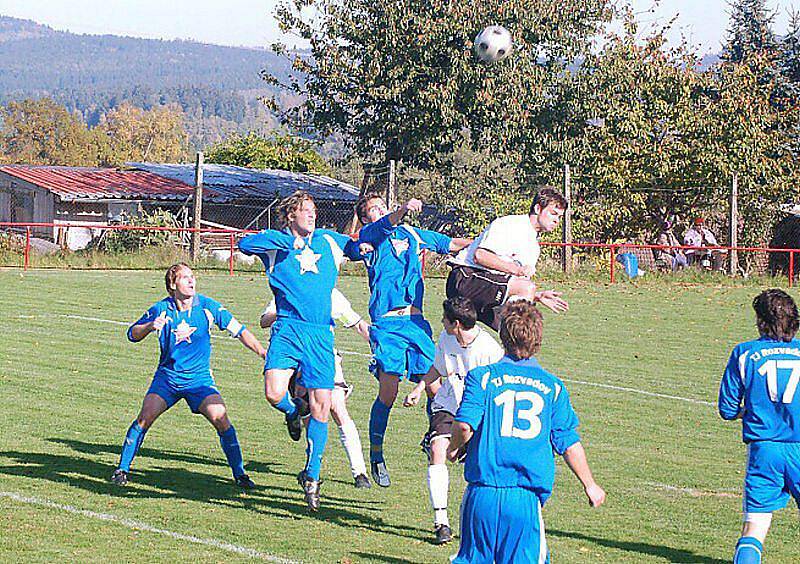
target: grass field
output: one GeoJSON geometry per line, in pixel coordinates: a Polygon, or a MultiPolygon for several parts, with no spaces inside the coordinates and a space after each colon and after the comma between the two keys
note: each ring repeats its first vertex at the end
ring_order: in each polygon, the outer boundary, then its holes
{"type": "MultiPolygon", "coordinates": [[[[247,470],[259,487],[245,495],[234,488],[213,428],[201,417],[192,416],[183,402],[162,417],[150,431],[133,468],[132,483],[124,490],[109,483],[126,429],[135,416],[157,361],[157,343],[152,337],[136,345],[126,342],[124,327],[164,294],[161,272],[89,272],[0,270],[0,378],[5,418],[0,443],[0,561],[116,561],[225,562],[259,558],[312,562],[446,562],[457,546],[432,546],[432,521],[425,482],[425,460],[417,445],[426,425],[423,409],[394,408],[385,448],[394,486],[389,489],[354,490],[336,431],[331,432],[324,466],[323,505],[318,515],[308,515],[294,476],[304,462],[303,445],[289,442],[281,418],[264,401],[259,359],[231,338],[215,338],[213,368],[243,446],[247,470]]],[[[752,283],[672,284],[657,280],[634,284],[560,283],[572,305],[567,316],[546,315],[542,364],[565,379],[582,422],[581,433],[597,478],[610,495],[605,507],[590,510],[574,477],[560,462],[555,494],[544,510],[553,562],[729,562],[740,525],[740,499],[745,452],[738,425],[720,421],[714,406],[719,378],[733,343],[753,337],[754,323],[749,303],[759,288],[752,283]]],[[[198,273],[199,291],[220,300],[252,328],[269,293],[261,276],[198,273]]],[[[338,346],[345,351],[345,373],[356,388],[349,402],[365,443],[368,413],[376,388],[366,371],[368,347],[352,333],[337,329],[338,346]]],[[[776,513],[764,562],[798,562],[800,529],[795,511],[776,513]]],[[[341,278],[340,287],[359,311],[366,311],[366,280],[358,277],[341,278]]],[[[443,280],[429,280],[427,314],[438,334],[443,280]]],[[[463,484],[461,467],[451,468],[451,521],[455,523],[463,484]]]]}

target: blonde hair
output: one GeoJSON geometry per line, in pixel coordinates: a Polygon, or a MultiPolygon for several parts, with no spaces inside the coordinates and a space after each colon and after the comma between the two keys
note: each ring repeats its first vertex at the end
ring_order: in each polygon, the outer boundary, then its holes
{"type": "Polygon", "coordinates": [[[527,300],[516,300],[506,304],[502,310],[501,315],[499,334],[501,341],[506,352],[520,359],[527,359],[539,353],[541,346],[543,330],[543,319],[541,314],[534,304],[527,300]]]}

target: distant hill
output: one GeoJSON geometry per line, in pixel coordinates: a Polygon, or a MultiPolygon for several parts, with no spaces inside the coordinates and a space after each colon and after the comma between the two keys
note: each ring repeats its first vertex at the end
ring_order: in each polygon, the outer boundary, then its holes
{"type": "Polygon", "coordinates": [[[199,147],[214,141],[226,132],[257,130],[274,124],[274,119],[257,98],[271,91],[258,75],[262,69],[268,69],[279,78],[286,79],[291,71],[289,61],[266,50],[219,46],[179,40],[167,41],[105,35],[86,35],[57,31],[32,21],[0,16],[0,104],[24,98],[50,96],[72,109],[79,111],[90,125],[94,125],[104,113],[125,101],[148,109],[154,105],[177,103],[186,112],[193,143],[199,147]]]}

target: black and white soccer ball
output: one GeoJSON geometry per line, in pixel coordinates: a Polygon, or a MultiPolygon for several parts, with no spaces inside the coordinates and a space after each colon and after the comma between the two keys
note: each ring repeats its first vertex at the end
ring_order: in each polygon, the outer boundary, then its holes
{"type": "Polygon", "coordinates": [[[497,25],[491,25],[482,30],[476,37],[474,41],[474,48],[477,58],[486,63],[491,63],[499,61],[507,57],[513,49],[513,44],[510,32],[504,27],[497,25]]]}

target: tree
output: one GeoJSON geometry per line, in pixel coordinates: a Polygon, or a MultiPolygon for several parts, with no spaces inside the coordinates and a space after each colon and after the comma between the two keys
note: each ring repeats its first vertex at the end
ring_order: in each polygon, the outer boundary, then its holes
{"type": "Polygon", "coordinates": [[[731,11],[727,42],[724,49],[722,59],[731,63],[740,63],[746,60],[751,54],[762,54],[776,51],[777,43],[772,28],[774,14],[769,12],[766,7],[766,0],[732,0],[729,4],[731,11]]]}
{"type": "Polygon", "coordinates": [[[105,139],[89,130],[77,115],[69,113],[64,107],[47,98],[37,100],[31,99],[10,103],[0,111],[2,122],[2,134],[0,134],[0,160],[5,163],[14,164],[88,166],[96,165],[100,155],[105,152],[105,139]]]}
{"type": "Polygon", "coordinates": [[[147,111],[124,102],[104,117],[95,129],[105,135],[108,142],[108,153],[103,157],[104,164],[117,165],[130,161],[177,162],[184,160],[188,157],[187,135],[184,128],[183,114],[177,106],[159,106],[147,111]]]}
{"type": "Polygon", "coordinates": [[[311,54],[289,52],[279,44],[275,51],[289,55],[299,76],[283,86],[306,101],[283,116],[292,126],[320,134],[341,133],[350,149],[360,156],[392,158],[425,168],[436,166],[439,155],[448,154],[463,140],[465,130],[474,149],[488,148],[501,154],[521,143],[527,147],[539,135],[545,135],[553,118],[551,90],[563,77],[568,64],[588,51],[590,40],[611,17],[610,0],[493,0],[478,2],[390,0],[284,0],[276,13],[282,29],[309,41],[311,54]],[[514,55],[495,65],[479,64],[472,51],[472,39],[489,22],[508,27],[515,41],[514,55]]]}
{"type": "Polygon", "coordinates": [[[235,135],[209,148],[206,153],[206,162],[234,165],[253,168],[286,170],[298,172],[314,172],[326,174],[330,173],[330,167],[323,157],[315,150],[315,145],[307,140],[286,135],[264,138],[252,133],[245,136],[235,135]]]}

